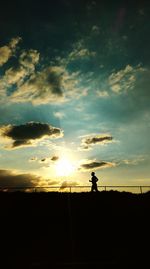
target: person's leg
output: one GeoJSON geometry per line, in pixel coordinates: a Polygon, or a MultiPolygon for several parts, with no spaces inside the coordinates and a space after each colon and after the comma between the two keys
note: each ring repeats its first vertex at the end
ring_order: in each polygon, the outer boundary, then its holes
{"type": "Polygon", "coordinates": [[[97,185],[95,183],[93,186],[93,191],[95,191],[96,193],[97,189],[97,185]]]}
{"type": "Polygon", "coordinates": [[[96,184],[95,189],[95,191],[98,192],[98,189],[96,184]]]}

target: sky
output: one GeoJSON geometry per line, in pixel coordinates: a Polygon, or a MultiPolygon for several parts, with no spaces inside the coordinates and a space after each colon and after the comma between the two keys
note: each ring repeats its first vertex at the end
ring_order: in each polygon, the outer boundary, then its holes
{"type": "Polygon", "coordinates": [[[150,108],[149,104],[150,90],[150,23],[149,17],[150,11],[150,3],[146,1],[108,1],[88,0],[73,1],[69,0],[41,1],[6,1],[1,6],[0,29],[0,186],[26,187],[33,186],[60,186],[64,188],[69,185],[89,185],[92,170],[96,173],[100,185],[150,185],[150,145],[149,141],[150,121],[150,108]]]}

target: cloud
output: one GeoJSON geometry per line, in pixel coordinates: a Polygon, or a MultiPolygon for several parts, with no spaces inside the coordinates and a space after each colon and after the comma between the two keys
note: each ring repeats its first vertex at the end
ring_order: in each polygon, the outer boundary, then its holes
{"type": "Polygon", "coordinates": [[[1,168],[0,173],[0,184],[1,188],[12,187],[16,188],[19,187],[25,188],[30,187],[34,187],[38,185],[41,179],[42,178],[36,175],[30,174],[21,174],[14,171],[8,170],[2,170],[1,168]]]}
{"type": "Polygon", "coordinates": [[[105,90],[103,91],[99,90],[97,91],[96,92],[97,96],[100,98],[105,98],[109,97],[109,93],[105,90]]]}
{"type": "Polygon", "coordinates": [[[52,156],[51,159],[51,161],[55,162],[56,161],[59,159],[59,156],[52,156]]]}
{"type": "Polygon", "coordinates": [[[115,163],[111,162],[100,161],[92,160],[83,160],[81,163],[79,168],[77,169],[83,172],[89,171],[95,169],[93,170],[103,169],[101,168],[106,168],[115,167],[116,165],[115,163]]]}
{"type": "Polygon", "coordinates": [[[41,164],[43,162],[47,162],[48,159],[46,158],[44,158],[40,160],[41,164]]]}
{"type": "MultiPolygon", "coordinates": [[[[37,162],[41,164],[45,164],[43,165],[47,164],[50,165],[55,163],[59,158],[60,157],[55,155],[51,157],[44,157],[40,159],[36,157],[33,157],[29,159],[29,162],[37,162]]],[[[48,167],[50,166],[45,166],[48,167]]]]}
{"type": "Polygon", "coordinates": [[[33,157],[29,159],[29,162],[33,162],[37,161],[37,157],[33,157]]]}
{"type": "Polygon", "coordinates": [[[89,150],[91,147],[92,146],[96,144],[103,145],[108,143],[112,143],[113,137],[111,135],[107,134],[102,134],[104,135],[97,135],[89,137],[87,137],[83,138],[81,144],[80,148],[84,150],[89,150]]]}
{"type": "Polygon", "coordinates": [[[59,119],[61,119],[65,117],[65,113],[60,111],[56,111],[58,112],[54,112],[54,116],[59,119]]]}
{"type": "Polygon", "coordinates": [[[133,67],[128,65],[123,69],[109,76],[110,91],[110,95],[116,96],[114,95],[116,95],[120,98],[118,103],[115,106],[113,110],[117,112],[119,117],[123,114],[123,117],[128,117],[127,119],[129,120],[137,118],[137,114],[141,117],[144,113],[149,111],[149,96],[150,74],[150,69],[148,68],[142,67],[139,63],[137,66],[133,67]],[[123,112],[122,114],[119,112],[123,112]]]}
{"type": "Polygon", "coordinates": [[[25,146],[33,146],[35,143],[36,142],[45,138],[50,138],[54,139],[55,138],[59,138],[63,136],[63,131],[59,128],[54,127],[46,123],[34,122],[28,122],[28,123],[20,125],[9,125],[1,126],[0,129],[0,136],[4,138],[8,139],[12,141],[11,148],[15,148],[25,146]]]}
{"type": "Polygon", "coordinates": [[[33,74],[30,78],[17,89],[11,96],[11,100],[15,102],[31,102],[35,104],[39,104],[53,102],[59,102],[64,101],[64,98],[62,90],[62,76],[64,71],[61,67],[55,66],[51,67],[50,67],[43,69],[43,70],[33,74]]]}
{"type": "Polygon", "coordinates": [[[0,47],[0,66],[2,66],[12,57],[15,52],[17,46],[21,39],[20,37],[15,37],[17,38],[12,38],[8,45],[6,45],[2,47],[0,47]]]}
{"type": "Polygon", "coordinates": [[[97,25],[93,25],[92,28],[92,33],[95,33],[93,34],[98,35],[100,33],[100,29],[97,25]]]}
{"type": "Polygon", "coordinates": [[[27,190],[30,188],[34,188],[36,187],[41,188],[44,186],[45,188],[42,190],[49,190],[45,187],[56,185],[60,184],[60,182],[55,180],[51,180],[34,174],[31,174],[21,173],[17,171],[10,170],[0,169],[0,187],[3,188],[7,189],[8,188],[19,188],[19,187],[24,189],[27,190]]]}
{"type": "Polygon", "coordinates": [[[0,57],[1,55],[0,60],[0,66],[1,66],[8,61],[8,59],[12,56],[12,52],[9,46],[4,46],[0,48],[0,57]]]}
{"type": "Polygon", "coordinates": [[[87,58],[92,57],[96,55],[96,52],[92,51],[91,52],[88,48],[84,48],[78,43],[76,47],[74,47],[73,51],[69,54],[68,58],[69,62],[71,61],[75,61],[75,60],[87,58]]]}
{"type": "MultiPolygon", "coordinates": [[[[36,105],[50,103],[63,103],[72,99],[76,99],[86,95],[87,91],[79,85],[80,83],[79,72],[75,72],[69,73],[65,67],[61,66],[51,66],[41,70],[42,71],[35,72],[31,75],[29,79],[28,79],[18,87],[16,91],[10,96],[10,102],[31,102],[36,105]]],[[[58,117],[62,117],[62,113],[57,113],[56,116],[58,117]]]]}
{"type": "MultiPolygon", "coordinates": [[[[63,103],[72,99],[76,99],[87,95],[87,89],[82,85],[81,81],[83,79],[79,71],[72,72],[68,70],[67,65],[71,62],[80,59],[88,58],[95,54],[83,46],[83,42],[80,41],[74,44],[73,49],[64,60],[59,57],[53,63],[52,61],[50,66],[45,66],[45,64],[39,66],[38,70],[36,69],[37,63],[38,65],[40,59],[40,55],[38,51],[32,49],[20,51],[18,57],[15,62],[12,62],[13,65],[8,67],[5,71],[4,75],[1,76],[0,81],[0,91],[1,97],[0,102],[3,103],[7,102],[12,103],[19,103],[30,102],[35,105],[45,104],[50,103],[57,103],[55,104],[63,103]]],[[[0,48],[1,52],[7,50],[9,55],[5,56],[5,60],[11,56],[17,44],[17,40],[13,38],[8,47],[6,48],[0,48]]],[[[63,114],[57,113],[55,117],[62,118],[63,114]]],[[[3,53],[0,61],[4,61],[3,53]]]]}
{"type": "MultiPolygon", "coordinates": [[[[6,69],[4,74],[0,79],[0,88],[1,100],[0,98],[1,103],[7,102],[9,101],[13,101],[12,94],[18,90],[16,89],[22,89],[22,85],[26,82],[24,81],[29,81],[31,76],[35,73],[35,68],[37,64],[39,61],[39,53],[35,50],[30,49],[32,50],[24,51],[21,54],[14,65],[6,69]]],[[[16,44],[12,44],[13,48],[16,44]]]]}
{"type": "Polygon", "coordinates": [[[78,99],[83,96],[87,96],[87,89],[83,86],[81,86],[82,82],[84,79],[80,72],[81,71],[72,72],[72,73],[67,71],[67,69],[66,68],[62,78],[62,85],[63,91],[65,96],[68,101],[71,99],[78,99]]]}
{"type": "Polygon", "coordinates": [[[18,83],[19,83],[18,87],[19,86],[23,83],[24,78],[28,75],[28,76],[35,71],[35,67],[36,65],[39,61],[39,53],[35,50],[29,50],[21,53],[20,57],[19,55],[18,65],[10,68],[6,70],[3,80],[5,81],[6,85],[6,87],[8,83],[8,86],[18,83]]]}
{"type": "Polygon", "coordinates": [[[59,190],[62,191],[62,190],[67,189],[69,192],[69,187],[78,186],[80,185],[79,182],[75,181],[63,181],[61,185],[59,190]]]}
{"type": "Polygon", "coordinates": [[[143,155],[139,156],[134,157],[136,158],[131,159],[127,159],[121,160],[122,161],[118,162],[118,165],[140,165],[138,164],[142,162],[145,161],[146,157],[147,156],[141,156],[143,155]]]}
{"type": "Polygon", "coordinates": [[[138,73],[144,71],[144,69],[139,65],[135,67],[130,66],[132,65],[127,65],[125,68],[115,73],[115,72],[110,75],[108,79],[108,83],[113,93],[119,94],[123,92],[128,92],[126,91],[131,90],[134,88],[138,73]]]}
{"type": "MultiPolygon", "coordinates": [[[[9,44],[9,46],[12,50],[16,49],[16,47],[18,44],[22,39],[21,37],[14,37],[16,38],[12,38],[9,44]]],[[[13,52],[14,52],[14,51],[13,50],[13,52]]]]}
{"type": "Polygon", "coordinates": [[[7,70],[6,69],[5,75],[3,79],[5,82],[7,86],[8,83],[8,86],[11,85],[15,84],[21,81],[27,74],[27,70],[21,66],[16,66],[18,67],[12,67],[7,70]]]}
{"type": "Polygon", "coordinates": [[[57,60],[58,64],[66,67],[66,66],[75,61],[83,60],[82,61],[92,58],[96,56],[96,52],[94,51],[92,51],[88,48],[87,47],[84,40],[82,39],[80,40],[79,40],[73,44],[71,52],[64,58],[58,57],[56,57],[56,62],[57,60]]]}
{"type": "Polygon", "coordinates": [[[19,59],[19,63],[24,67],[31,70],[35,70],[35,66],[39,61],[39,59],[40,53],[36,50],[31,49],[27,51],[23,51],[20,56],[19,59]]]}

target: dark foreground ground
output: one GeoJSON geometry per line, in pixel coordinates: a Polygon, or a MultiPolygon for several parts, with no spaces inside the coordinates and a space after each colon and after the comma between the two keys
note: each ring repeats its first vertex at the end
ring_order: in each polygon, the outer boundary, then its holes
{"type": "Polygon", "coordinates": [[[120,268],[127,268],[129,265],[134,266],[140,265],[141,268],[147,268],[150,258],[149,254],[150,232],[150,222],[149,218],[150,212],[150,193],[136,195],[128,193],[123,193],[111,191],[110,192],[90,193],[31,193],[0,193],[0,230],[1,236],[0,243],[1,247],[0,256],[0,268],[53,268],[61,268],[65,269],[70,268],[112,268],[112,264],[120,268]]]}

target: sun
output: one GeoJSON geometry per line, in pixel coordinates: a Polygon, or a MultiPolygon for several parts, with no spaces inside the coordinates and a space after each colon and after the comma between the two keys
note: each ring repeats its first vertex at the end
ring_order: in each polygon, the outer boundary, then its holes
{"type": "Polygon", "coordinates": [[[61,159],[57,162],[55,166],[56,172],[57,175],[60,176],[67,176],[71,174],[75,171],[75,168],[73,164],[69,159],[63,158],[61,159]]]}

